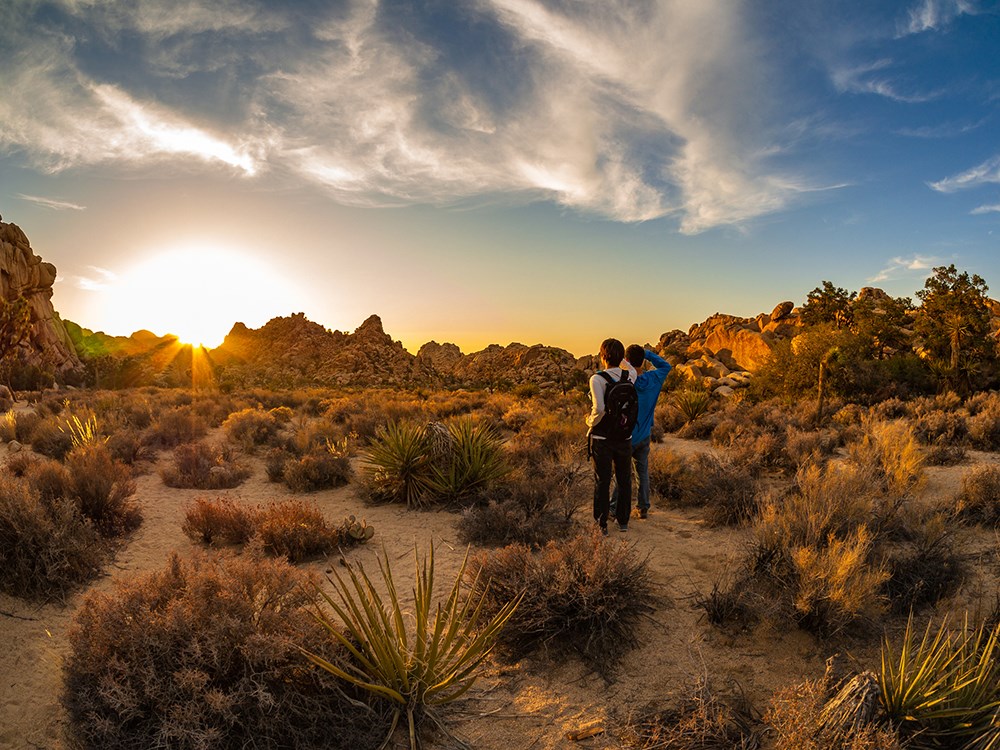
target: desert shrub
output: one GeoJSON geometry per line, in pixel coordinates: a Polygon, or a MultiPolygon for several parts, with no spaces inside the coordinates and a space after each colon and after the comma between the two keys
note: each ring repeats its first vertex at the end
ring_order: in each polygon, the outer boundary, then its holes
{"type": "Polygon", "coordinates": [[[36,490],[43,501],[51,501],[61,498],[70,497],[70,477],[67,468],[59,461],[52,459],[42,459],[33,461],[27,465],[24,474],[25,480],[36,490]]]}
{"type": "Polygon", "coordinates": [[[125,428],[113,432],[107,439],[107,447],[113,458],[131,466],[135,465],[153,458],[152,452],[144,442],[140,433],[135,428],[125,428]]]}
{"type": "Polygon", "coordinates": [[[686,464],[682,457],[670,450],[655,449],[650,451],[648,468],[650,481],[650,489],[666,501],[679,501],[684,497],[685,475],[687,468],[686,464]]]}
{"type": "Polygon", "coordinates": [[[707,453],[695,455],[684,474],[682,492],[684,504],[703,506],[705,520],[711,525],[738,525],[755,517],[759,509],[759,486],[750,468],[707,453]]]}
{"type": "Polygon", "coordinates": [[[573,518],[578,506],[578,493],[588,472],[588,467],[567,457],[562,461],[547,459],[530,469],[518,467],[505,479],[499,498],[464,509],[458,524],[459,538],[466,543],[498,546],[513,543],[538,544],[566,536],[573,527],[573,518]]]}
{"type": "Polygon", "coordinates": [[[173,448],[179,445],[196,441],[204,437],[208,429],[207,421],[202,417],[194,414],[189,406],[180,406],[160,414],[156,420],[145,430],[143,439],[146,444],[155,449],[173,448]]]}
{"type": "Polygon", "coordinates": [[[914,627],[911,616],[898,648],[885,638],[882,648],[880,681],[882,707],[889,719],[903,737],[915,739],[923,747],[994,748],[1000,740],[1000,728],[996,724],[996,713],[1000,698],[1000,627],[972,626],[967,620],[964,626],[952,629],[944,619],[936,628],[930,621],[922,636],[914,627]]]}
{"type": "Polygon", "coordinates": [[[268,450],[265,454],[264,458],[265,472],[268,478],[268,481],[274,483],[283,481],[284,477],[284,469],[287,462],[294,457],[294,454],[283,448],[275,447],[268,450]]]}
{"type": "Polygon", "coordinates": [[[76,504],[60,497],[46,502],[29,483],[0,475],[0,591],[13,595],[34,598],[62,597],[75,586],[93,577],[98,573],[106,555],[106,548],[93,526],[85,522],[76,504]]]}
{"type": "Polygon", "coordinates": [[[9,442],[17,438],[17,416],[13,409],[9,409],[0,415],[0,442],[9,442]]]}
{"type": "Polygon", "coordinates": [[[345,447],[341,449],[331,445],[328,449],[311,452],[299,458],[293,457],[287,458],[281,468],[281,478],[293,492],[310,492],[340,486],[349,482],[354,473],[345,447]]]}
{"type": "Polygon", "coordinates": [[[529,546],[516,544],[496,551],[482,553],[473,560],[470,570],[477,577],[477,589],[484,592],[485,613],[499,612],[506,603],[522,596],[518,609],[501,635],[501,641],[519,655],[543,649],[574,652],[591,668],[610,681],[623,653],[636,645],[639,623],[653,608],[656,601],[647,560],[626,544],[608,543],[597,532],[550,543],[536,555],[529,546]]]}
{"type": "Polygon", "coordinates": [[[920,415],[913,422],[913,432],[918,441],[924,444],[931,444],[938,442],[958,443],[964,440],[968,432],[968,427],[965,414],[952,411],[939,411],[935,410],[920,415]]]}
{"type": "Polygon", "coordinates": [[[751,601],[752,594],[748,582],[739,577],[735,577],[728,571],[726,571],[713,582],[712,588],[708,593],[696,592],[693,599],[695,608],[702,610],[707,621],[715,627],[737,630],[749,630],[759,619],[758,610],[751,601]]]}
{"type": "Polygon", "coordinates": [[[847,446],[851,460],[861,466],[867,466],[877,474],[885,492],[894,497],[904,497],[916,491],[924,483],[923,455],[911,428],[905,422],[882,422],[875,420],[867,420],[863,428],[864,434],[861,441],[847,446]]]}
{"type": "MultiPolygon", "coordinates": [[[[832,414],[831,419],[833,423],[841,427],[861,424],[863,419],[867,412],[864,408],[857,404],[850,403],[845,405],[832,414]]],[[[883,419],[894,418],[882,414],[883,419]]],[[[898,399],[894,400],[902,404],[898,399]]],[[[883,405],[888,402],[882,402],[883,405]]]]}
{"type": "Polygon", "coordinates": [[[684,690],[679,698],[666,707],[630,717],[620,735],[621,747],[642,750],[757,750],[761,744],[761,729],[753,708],[742,695],[727,701],[712,689],[706,680],[700,680],[684,690]]]}
{"type": "Polygon", "coordinates": [[[239,486],[251,473],[250,468],[236,459],[232,452],[226,447],[215,446],[204,442],[184,444],[177,446],[174,451],[172,464],[160,470],[160,474],[163,481],[168,487],[206,489],[225,489],[239,486]]]}
{"type": "Polygon", "coordinates": [[[23,412],[17,415],[16,422],[16,438],[19,442],[26,443],[30,443],[35,429],[44,420],[43,417],[35,412],[23,412]]]}
{"type": "Polygon", "coordinates": [[[248,450],[267,443],[274,438],[280,428],[280,423],[274,414],[261,408],[247,408],[229,415],[222,424],[228,440],[238,444],[248,450]]]}
{"type": "Polygon", "coordinates": [[[203,750],[219,748],[329,748],[334,728],[338,747],[374,748],[374,738],[386,726],[382,715],[360,704],[358,692],[320,671],[305,669],[300,647],[340,664],[347,652],[329,639],[310,613],[312,603],[306,577],[285,562],[248,557],[198,558],[186,563],[175,556],[165,570],[120,581],[112,594],[92,594],[83,602],[69,634],[70,652],[65,664],[63,702],[70,716],[70,732],[79,747],[109,749],[168,747],[203,750]]]}
{"type": "Polygon", "coordinates": [[[255,518],[256,532],[268,552],[295,562],[332,553],[341,547],[348,547],[370,540],[375,529],[363,520],[357,521],[354,516],[348,516],[340,526],[331,526],[316,505],[293,499],[289,499],[269,504],[257,512],[255,518]]]}
{"type": "Polygon", "coordinates": [[[256,534],[257,515],[256,511],[227,497],[206,498],[198,497],[186,508],[182,531],[194,541],[212,545],[244,545],[256,534]]]}
{"type": "Polygon", "coordinates": [[[972,416],[967,420],[968,430],[968,441],[972,448],[985,451],[995,451],[1000,450],[1000,406],[995,405],[995,401],[991,401],[990,406],[972,416]]]}
{"type": "Polygon", "coordinates": [[[61,461],[73,447],[71,435],[62,429],[62,420],[57,417],[49,417],[39,422],[31,433],[31,447],[35,452],[61,461]]]}
{"type": "Polygon", "coordinates": [[[965,560],[956,552],[952,539],[950,522],[940,514],[908,524],[911,538],[888,547],[884,554],[886,571],[890,574],[884,588],[893,611],[900,614],[917,610],[926,605],[935,603],[958,589],[962,583],[966,570],[965,560]]]}
{"type": "Polygon", "coordinates": [[[696,420],[685,423],[676,433],[677,437],[689,440],[704,440],[709,438],[717,425],[719,420],[718,414],[708,413],[701,416],[696,420]]]}
{"type": "Polygon", "coordinates": [[[974,523],[1000,527],[1000,465],[986,464],[971,468],[962,479],[961,488],[954,501],[954,507],[958,516],[974,523]]]}
{"type": "Polygon", "coordinates": [[[830,662],[824,676],[778,691],[762,720],[773,730],[775,750],[903,750],[904,746],[890,727],[884,726],[879,697],[879,686],[876,676],[868,671],[841,683],[834,680],[830,662]]]}
{"type": "Polygon", "coordinates": [[[965,462],[968,457],[968,453],[964,445],[937,441],[926,447],[923,452],[923,458],[925,465],[934,466],[950,466],[959,464],[965,462]]]}
{"type": "Polygon", "coordinates": [[[788,460],[786,452],[786,439],[784,435],[763,431],[756,431],[736,436],[724,449],[726,458],[733,464],[742,466],[754,472],[758,472],[766,469],[781,469],[787,464],[788,460]]]}
{"type": "Polygon", "coordinates": [[[517,432],[524,428],[532,420],[537,410],[519,402],[510,407],[502,416],[502,421],[505,426],[512,431],[517,432]]]}
{"type": "Polygon", "coordinates": [[[654,425],[664,433],[675,433],[685,425],[685,419],[683,414],[672,406],[667,399],[660,399],[654,410],[654,425]]]}
{"type": "Polygon", "coordinates": [[[78,504],[83,515],[92,521],[104,536],[120,536],[133,530],[140,525],[142,518],[141,510],[134,496],[136,487],[130,469],[120,462],[113,459],[105,443],[100,442],[75,448],[67,457],[65,463],[68,474],[67,492],[78,504]]]}
{"type": "Polygon", "coordinates": [[[475,575],[467,587],[463,586],[467,566],[464,560],[446,601],[434,600],[434,547],[422,562],[415,552],[415,579],[412,617],[405,617],[385,550],[380,561],[381,585],[376,587],[361,565],[348,568],[349,581],[334,570],[336,598],[319,591],[336,618],[324,613],[319,617],[332,637],[354,655],[353,665],[346,667],[330,661],[325,656],[307,651],[307,655],[317,666],[361,689],[389,701],[395,716],[382,746],[387,746],[401,718],[405,716],[411,750],[420,747],[416,729],[428,717],[447,733],[435,707],[448,704],[464,694],[478,678],[478,667],[491,651],[517,606],[517,598],[506,601],[491,614],[484,605],[490,585],[475,575]]]}
{"type": "Polygon", "coordinates": [[[872,538],[866,526],[860,525],[844,539],[833,537],[824,547],[808,546],[795,548],[792,553],[792,563],[797,582],[794,600],[797,621],[802,628],[828,635],[860,620],[871,622],[886,609],[882,586],[890,576],[882,567],[871,564],[872,538]]]}
{"type": "Polygon", "coordinates": [[[14,477],[22,477],[34,463],[38,460],[31,452],[22,451],[16,453],[10,454],[3,465],[5,472],[14,477]]]}
{"type": "Polygon", "coordinates": [[[838,446],[838,436],[832,431],[828,430],[806,431],[792,428],[788,431],[784,450],[787,462],[792,466],[797,468],[809,463],[813,463],[834,454],[838,446]]]}

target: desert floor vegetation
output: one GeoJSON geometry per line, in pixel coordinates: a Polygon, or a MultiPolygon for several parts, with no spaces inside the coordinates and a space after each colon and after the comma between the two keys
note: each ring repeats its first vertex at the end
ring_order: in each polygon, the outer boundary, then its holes
{"type": "Polygon", "coordinates": [[[815,401],[710,401],[690,422],[673,402],[661,398],[651,454],[652,512],[622,536],[591,537],[592,475],[583,450],[585,397],[530,388],[476,392],[387,389],[203,391],[142,390],[45,392],[0,414],[0,435],[8,444],[0,477],[0,635],[8,646],[0,663],[0,747],[244,747],[322,746],[377,747],[397,723],[389,748],[410,747],[412,737],[427,749],[454,747],[454,738],[481,749],[567,747],[570,733],[593,748],[918,748],[924,736],[953,747],[989,747],[996,623],[1000,588],[995,445],[1000,408],[997,394],[890,399],[869,406],[831,397],[818,424],[815,401]],[[494,648],[456,657],[476,667],[441,693],[372,679],[367,665],[313,615],[319,614],[373,665],[373,621],[417,649],[417,612],[432,633],[438,610],[471,642],[493,622],[494,648]],[[947,704],[966,713],[895,704],[922,664],[947,704]],[[220,477],[229,462],[249,471],[237,485],[224,490],[207,477],[220,477]],[[419,599],[432,545],[436,595],[419,599]],[[202,479],[174,488],[164,479],[182,468],[202,479]],[[389,685],[380,698],[358,683],[389,685]],[[305,650],[334,668],[318,668],[305,650]]]}

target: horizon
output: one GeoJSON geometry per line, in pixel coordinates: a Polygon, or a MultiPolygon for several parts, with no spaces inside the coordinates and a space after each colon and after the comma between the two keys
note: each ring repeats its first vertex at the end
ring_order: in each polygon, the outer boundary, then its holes
{"type": "Polygon", "coordinates": [[[1000,146],[994,137],[1000,106],[1000,7],[970,0],[918,0],[811,7],[779,0],[738,7],[724,1],[571,5],[535,0],[481,0],[462,6],[409,7],[387,0],[322,0],[305,8],[242,0],[218,3],[185,0],[166,11],[154,0],[122,5],[41,0],[0,10],[1,76],[7,85],[0,97],[0,215],[24,229],[35,253],[59,269],[52,302],[62,317],[110,335],[168,331],[191,343],[217,344],[237,320],[254,329],[297,310],[329,330],[354,331],[373,311],[412,354],[426,341],[451,342],[468,354],[502,341],[556,346],[583,357],[608,336],[648,344],[719,312],[750,318],[787,299],[798,306],[824,279],[853,292],[869,285],[911,299],[935,266],[952,265],[1000,285],[1000,146]]]}

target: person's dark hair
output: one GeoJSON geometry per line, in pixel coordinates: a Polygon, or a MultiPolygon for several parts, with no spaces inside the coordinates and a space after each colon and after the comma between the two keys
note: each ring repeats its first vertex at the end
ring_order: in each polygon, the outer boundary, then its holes
{"type": "Polygon", "coordinates": [[[618,339],[610,338],[603,341],[600,348],[600,355],[607,364],[612,367],[617,367],[621,362],[624,357],[624,345],[618,339]]]}
{"type": "Polygon", "coordinates": [[[645,348],[637,344],[633,344],[628,346],[625,352],[625,357],[633,367],[637,369],[641,367],[645,360],[645,348]]]}

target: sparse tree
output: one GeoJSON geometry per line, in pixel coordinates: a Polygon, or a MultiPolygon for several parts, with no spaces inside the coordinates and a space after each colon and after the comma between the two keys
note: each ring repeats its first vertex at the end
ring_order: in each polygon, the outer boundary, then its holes
{"type": "Polygon", "coordinates": [[[945,366],[954,387],[970,387],[972,378],[981,366],[996,359],[996,349],[990,337],[990,316],[986,294],[988,287],[980,276],[957,271],[955,264],[937,267],[926,281],[924,289],[915,293],[922,303],[915,320],[915,329],[921,336],[926,356],[939,366],[945,366]]]}
{"type": "Polygon", "coordinates": [[[817,287],[807,294],[806,302],[801,311],[801,320],[810,325],[829,323],[840,329],[847,327],[851,321],[851,304],[857,296],[856,292],[849,292],[845,289],[834,286],[832,282],[824,280],[821,287],[817,287]]]}
{"type": "Polygon", "coordinates": [[[908,342],[904,330],[909,322],[908,312],[914,309],[911,300],[905,297],[876,299],[872,297],[867,297],[855,301],[852,307],[852,319],[851,330],[863,341],[869,345],[872,358],[881,360],[885,358],[886,349],[902,349],[908,342]]]}

